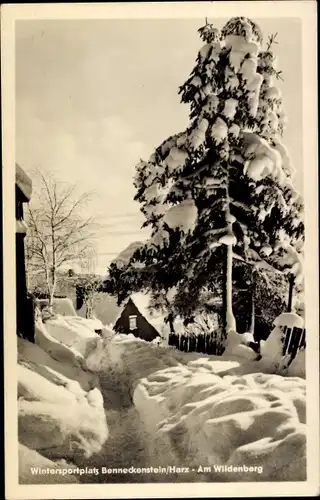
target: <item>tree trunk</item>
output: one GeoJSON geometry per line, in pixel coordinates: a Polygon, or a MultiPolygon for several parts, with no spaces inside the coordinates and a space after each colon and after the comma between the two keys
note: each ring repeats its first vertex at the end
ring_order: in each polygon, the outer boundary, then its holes
{"type": "Polygon", "coordinates": [[[252,293],[252,302],[251,315],[251,319],[249,333],[254,334],[255,326],[255,307],[254,290],[252,293]]]}
{"type": "Polygon", "coordinates": [[[236,323],[232,307],[232,268],[233,254],[232,245],[227,245],[227,255],[226,278],[225,284],[226,290],[226,334],[231,330],[236,331],[236,323]]]}
{"type": "MultiPolygon", "coordinates": [[[[236,331],[236,321],[233,313],[232,302],[232,275],[233,253],[233,245],[228,243],[227,248],[226,271],[225,277],[226,297],[226,336],[231,330],[236,331]]],[[[231,217],[230,207],[229,186],[229,171],[227,167],[227,177],[226,200],[226,218],[228,230],[229,234],[233,234],[233,223],[231,217]]]]}
{"type": "Polygon", "coordinates": [[[87,299],[86,306],[86,319],[92,319],[93,317],[93,303],[91,299],[87,299]]]}
{"type": "Polygon", "coordinates": [[[255,324],[255,278],[256,278],[255,274],[255,270],[253,268],[252,275],[252,280],[251,278],[252,283],[251,302],[251,317],[249,333],[254,334],[255,324]]]}
{"type": "Polygon", "coordinates": [[[289,280],[289,290],[288,301],[287,312],[291,312],[292,310],[293,295],[295,279],[293,275],[290,275],[289,280]]]}
{"type": "Polygon", "coordinates": [[[51,280],[49,298],[48,308],[51,314],[52,312],[53,314],[53,308],[54,296],[56,285],[56,271],[54,267],[52,267],[51,272],[51,280]]]}

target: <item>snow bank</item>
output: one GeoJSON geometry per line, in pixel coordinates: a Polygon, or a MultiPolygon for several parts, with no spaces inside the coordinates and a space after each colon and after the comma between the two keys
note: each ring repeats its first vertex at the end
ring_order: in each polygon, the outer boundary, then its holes
{"type": "Polygon", "coordinates": [[[35,326],[35,343],[55,360],[64,363],[68,363],[71,365],[82,367],[85,363],[84,358],[77,350],[62,343],[49,334],[44,324],[38,321],[35,326]]]}
{"type": "MultiPolygon", "coordinates": [[[[204,360],[199,359],[189,363],[185,366],[181,364],[155,372],[139,382],[134,393],[134,403],[150,436],[150,456],[158,451],[157,460],[164,465],[171,461],[202,465],[211,467],[211,475],[206,475],[206,480],[239,481],[294,480],[305,480],[306,469],[305,382],[298,378],[285,378],[278,375],[258,373],[246,373],[240,377],[236,370],[241,366],[237,360],[225,360],[213,356],[204,360]],[[243,473],[232,472],[232,468],[245,464],[253,469],[243,473]],[[219,466],[232,466],[228,471],[218,470],[219,466]]],[[[247,365],[247,369],[252,368],[252,362],[247,365]]]]}
{"type": "Polygon", "coordinates": [[[98,320],[92,320],[83,318],[79,316],[65,316],[57,315],[44,323],[44,326],[49,335],[66,346],[77,350],[81,355],[85,356],[88,351],[95,343],[98,336],[94,329],[102,330],[104,325],[98,320]]]}
{"type": "Polygon", "coordinates": [[[257,353],[252,349],[248,346],[249,342],[254,342],[253,336],[249,333],[239,334],[231,330],[228,334],[226,346],[225,350],[222,356],[224,357],[231,356],[235,356],[240,358],[244,358],[248,360],[255,360],[257,357],[257,353]]]}
{"type": "Polygon", "coordinates": [[[297,377],[306,378],[306,372],[305,353],[305,349],[299,351],[289,366],[287,371],[287,375],[290,376],[297,377]]]}
{"type": "Polygon", "coordinates": [[[45,484],[79,483],[77,477],[67,472],[69,470],[75,467],[68,464],[63,460],[59,461],[52,461],[44,457],[34,450],[30,449],[23,445],[19,445],[19,484],[45,484]],[[32,469],[38,469],[36,468],[56,470],[56,473],[48,474],[37,474],[36,472],[32,473],[32,469]],[[60,471],[63,469],[67,469],[61,475],[60,471]]]}
{"type": "MultiPolygon", "coordinates": [[[[67,298],[54,298],[53,303],[53,312],[54,314],[58,314],[64,316],[76,316],[76,313],[71,299],[67,298]]],[[[48,299],[38,299],[38,303],[40,307],[40,309],[42,309],[47,306],[48,306],[48,299]]]]}
{"type": "Polygon", "coordinates": [[[267,481],[304,480],[306,469],[305,380],[289,373],[284,376],[272,373],[272,367],[262,359],[256,360],[247,355],[248,348],[245,344],[251,341],[250,334],[241,335],[234,333],[229,340],[230,351],[221,356],[210,356],[198,353],[183,353],[174,349],[165,349],[129,335],[118,334],[112,337],[101,339],[86,361],[90,369],[113,376],[126,390],[140,416],[141,426],[147,436],[145,440],[149,464],[164,465],[171,463],[211,466],[211,473],[201,476],[195,473],[191,480],[200,481],[267,481]],[[244,473],[237,473],[235,468],[244,464],[251,469],[244,473]],[[219,466],[230,467],[225,470],[219,466]]]}
{"type": "Polygon", "coordinates": [[[81,397],[76,402],[72,394],[68,401],[47,402],[43,400],[39,401],[31,401],[24,399],[19,400],[19,441],[30,449],[34,449],[50,458],[66,458],[79,464],[83,458],[87,458],[101,450],[102,446],[108,437],[103,405],[99,408],[90,404],[89,399],[81,397]]]}
{"type": "MultiPolygon", "coordinates": [[[[57,460],[66,459],[80,465],[82,459],[100,451],[108,436],[108,431],[101,392],[97,375],[88,370],[83,355],[75,349],[60,342],[49,334],[44,324],[38,322],[36,326],[36,344],[32,344],[25,340],[18,338],[18,417],[19,441],[21,445],[20,472],[23,481],[30,483],[42,482],[40,476],[30,476],[29,463],[46,464],[46,459],[57,460]]],[[[56,478],[58,482],[67,482],[61,477],[56,478]]]]}

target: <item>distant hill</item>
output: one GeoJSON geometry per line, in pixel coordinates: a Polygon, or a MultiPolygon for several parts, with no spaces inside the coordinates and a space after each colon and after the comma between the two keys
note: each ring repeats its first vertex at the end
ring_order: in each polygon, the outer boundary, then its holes
{"type": "Polygon", "coordinates": [[[140,241],[135,241],[131,243],[130,243],[128,247],[123,250],[112,262],[113,263],[117,264],[118,266],[125,265],[127,264],[134,253],[134,252],[144,244],[144,242],[140,241]]]}

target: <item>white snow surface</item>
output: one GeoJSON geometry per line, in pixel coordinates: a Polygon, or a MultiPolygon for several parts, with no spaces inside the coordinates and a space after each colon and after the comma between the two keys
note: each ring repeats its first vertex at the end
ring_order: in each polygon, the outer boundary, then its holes
{"type": "Polygon", "coordinates": [[[75,468],[71,464],[66,462],[65,460],[53,461],[45,457],[36,451],[23,445],[19,444],[19,484],[41,484],[45,485],[52,484],[59,484],[80,483],[75,475],[68,473],[68,470],[75,468]],[[49,476],[46,474],[32,474],[31,468],[39,468],[45,469],[49,468],[58,472],[49,476]],[[60,469],[64,469],[63,475],[59,474],[60,469]]]}
{"type": "MultiPolygon", "coordinates": [[[[20,481],[33,484],[42,480],[31,477],[27,472],[26,468],[29,463],[35,466],[53,466],[60,465],[54,461],[68,460],[81,466],[81,461],[100,451],[108,436],[108,431],[101,392],[97,375],[88,370],[84,357],[80,352],[50,335],[46,326],[39,318],[36,327],[36,345],[22,339],[18,338],[18,405],[20,456],[20,481]]],[[[79,325],[79,343],[69,337],[68,341],[74,346],[82,346],[83,332],[79,325]]],[[[56,476],[54,482],[67,482],[65,477],[56,476]]],[[[74,318],[80,324],[86,322],[81,318],[74,318]]],[[[78,482],[69,478],[68,482],[78,482]]],[[[92,332],[92,338],[96,335],[92,332]]]]}
{"type": "Polygon", "coordinates": [[[188,158],[188,153],[185,151],[174,146],[171,150],[169,154],[164,162],[168,167],[170,171],[183,167],[187,158],[188,158]]]}
{"type": "Polygon", "coordinates": [[[232,354],[220,357],[204,355],[197,353],[182,353],[174,349],[165,349],[138,339],[131,335],[116,335],[109,341],[100,340],[95,352],[91,353],[87,361],[89,367],[100,372],[111,366],[128,386],[143,429],[147,436],[146,440],[149,451],[148,463],[160,465],[171,463],[199,463],[212,466],[212,480],[237,481],[289,481],[305,480],[306,470],[305,379],[274,374],[268,364],[232,354]],[[220,472],[213,467],[219,465],[240,465],[256,466],[258,462],[259,468],[246,473],[220,472]]]}
{"type": "Polygon", "coordinates": [[[15,168],[16,166],[15,179],[15,183],[19,188],[26,198],[28,200],[32,199],[31,198],[32,192],[32,182],[31,180],[24,170],[16,163],[15,168]]]}
{"type": "Polygon", "coordinates": [[[234,245],[237,243],[237,240],[234,234],[226,234],[219,238],[219,243],[227,245],[227,246],[234,245]]]}
{"type": "Polygon", "coordinates": [[[305,378],[306,376],[306,363],[305,356],[306,352],[305,349],[300,349],[302,350],[299,350],[296,356],[293,360],[288,367],[287,374],[290,375],[288,376],[305,378]]]}
{"type": "Polygon", "coordinates": [[[211,134],[216,143],[219,144],[224,141],[227,137],[228,133],[228,127],[225,121],[218,117],[213,125],[211,130],[211,134]]]}
{"type": "Polygon", "coordinates": [[[295,327],[300,328],[304,328],[304,319],[296,314],[294,313],[282,313],[275,319],[274,324],[275,326],[267,339],[260,342],[260,351],[263,362],[268,364],[274,371],[280,373],[284,370],[287,370],[289,366],[289,373],[299,373],[299,376],[305,376],[305,367],[304,365],[305,361],[304,354],[301,356],[301,350],[298,350],[298,353],[290,365],[291,356],[287,354],[283,356],[284,341],[283,334],[283,327],[293,328],[295,327]],[[292,363],[294,363],[293,368],[290,367],[292,363]]]}
{"type": "Polygon", "coordinates": [[[169,240],[169,236],[168,232],[164,229],[162,225],[160,225],[160,226],[153,236],[152,236],[150,240],[150,244],[155,246],[156,247],[163,248],[165,245],[169,240]]]}
{"type": "Polygon", "coordinates": [[[279,245],[285,249],[285,253],[283,257],[277,257],[277,261],[278,265],[287,267],[287,271],[294,275],[296,283],[301,283],[303,279],[304,275],[304,265],[303,254],[302,252],[298,252],[296,248],[295,248],[286,241],[286,235],[281,235],[280,230],[278,234],[279,240],[279,245]]]}
{"type": "Polygon", "coordinates": [[[260,350],[262,358],[270,364],[276,370],[277,367],[281,362],[283,355],[283,344],[281,340],[282,335],[282,331],[277,325],[272,331],[266,341],[261,340],[260,345],[260,350]]]}
{"type": "Polygon", "coordinates": [[[197,209],[193,199],[187,199],[176,205],[167,207],[162,206],[164,214],[161,222],[158,228],[149,241],[149,245],[153,245],[162,249],[169,240],[169,235],[167,231],[164,227],[164,223],[168,225],[170,228],[175,229],[179,228],[184,234],[186,234],[193,231],[196,225],[197,217],[197,209]]]}
{"type": "MultiPolygon", "coordinates": [[[[64,316],[76,316],[76,313],[71,299],[66,297],[67,298],[54,298],[53,301],[53,313],[58,314],[64,316]]],[[[38,303],[41,309],[47,306],[48,304],[48,299],[38,299],[38,303]]]]}
{"type": "Polygon", "coordinates": [[[223,112],[224,116],[229,119],[233,119],[235,114],[237,110],[238,102],[236,99],[230,98],[225,101],[225,104],[223,112]]]}
{"type": "Polygon", "coordinates": [[[259,50],[259,44],[255,42],[248,42],[244,37],[236,35],[228,35],[225,39],[225,44],[227,48],[231,48],[231,51],[229,55],[230,66],[233,68],[235,73],[239,72],[241,65],[244,60],[246,55],[249,54],[256,58],[259,50]]]}
{"type": "Polygon", "coordinates": [[[88,320],[79,316],[65,316],[57,315],[45,322],[45,328],[49,335],[66,346],[76,349],[84,357],[88,349],[95,342],[99,335],[93,330],[97,329],[99,330],[104,328],[100,320],[88,320]]]}
{"type": "Polygon", "coordinates": [[[175,205],[168,210],[163,219],[166,224],[173,229],[179,228],[185,233],[193,231],[195,227],[197,219],[197,208],[193,199],[188,199],[183,201],[177,205],[175,205]]]}
{"type": "Polygon", "coordinates": [[[25,234],[27,233],[27,229],[28,227],[25,221],[23,220],[16,220],[16,233],[21,234],[25,234]]]}
{"type": "MultiPolygon", "coordinates": [[[[256,181],[261,180],[266,177],[271,176],[277,180],[281,184],[285,182],[286,178],[283,168],[283,159],[280,150],[274,148],[263,138],[253,133],[246,132],[243,133],[245,148],[245,157],[249,159],[246,163],[244,173],[254,180],[256,181]]],[[[284,161],[287,162],[285,157],[284,161]]]]}
{"type": "Polygon", "coordinates": [[[240,127],[236,124],[232,124],[229,130],[229,133],[236,137],[238,137],[240,132],[240,127]]]}
{"type": "Polygon", "coordinates": [[[207,119],[203,118],[198,124],[197,126],[192,132],[190,137],[190,141],[191,145],[194,149],[198,149],[205,141],[207,128],[208,130],[209,123],[207,119]]]}
{"type": "Polygon", "coordinates": [[[203,111],[210,113],[216,112],[219,104],[219,99],[217,95],[215,94],[213,94],[209,96],[207,101],[203,108],[203,111]]]}
{"type": "Polygon", "coordinates": [[[305,424],[305,391],[304,380],[297,378],[286,379],[280,376],[258,373],[251,373],[242,375],[234,374],[236,367],[232,362],[214,359],[192,361],[186,365],[169,368],[157,372],[142,380],[134,392],[134,401],[139,413],[155,442],[161,442],[170,452],[171,457],[177,459],[193,457],[194,462],[209,465],[256,465],[258,455],[261,472],[249,472],[236,477],[231,473],[228,479],[242,481],[255,480],[302,480],[305,476],[306,433],[305,424]],[[292,448],[296,450],[292,458],[292,448]]]}
{"type": "MultiPolygon", "coordinates": [[[[113,398],[121,399],[125,394],[107,393],[113,383],[119,384],[119,391],[127,391],[135,406],[135,414],[119,407],[115,416],[114,433],[121,421],[132,421],[138,428],[129,430],[149,466],[186,462],[213,466],[209,480],[238,481],[296,481],[305,479],[306,463],[305,387],[303,352],[280,374],[274,374],[278,368],[264,355],[259,361],[256,354],[246,345],[253,339],[250,334],[230,333],[225,353],[221,357],[195,353],[183,353],[178,350],[143,341],[130,334],[116,334],[105,326],[101,336],[95,335],[92,322],[86,323],[91,336],[85,334],[84,319],[56,317],[56,324],[63,321],[79,328],[78,341],[62,323],[68,344],[61,342],[61,332],[54,337],[47,329],[47,325],[38,320],[36,332],[36,345],[18,338],[19,383],[18,388],[20,458],[20,475],[25,483],[33,482],[26,472],[27,464],[57,467],[62,459],[80,465],[92,458],[104,466],[113,453],[125,463],[127,450],[122,448],[125,442],[125,429],[122,443],[120,435],[111,436],[112,444],[105,446],[108,434],[104,405],[113,398]],[[245,473],[219,472],[214,465],[256,465],[262,466],[245,473]],[[99,381],[107,377],[112,378],[105,384],[102,397],[99,381]],[[90,339],[90,345],[83,349],[84,338],[90,339]]],[[[136,304],[147,314],[148,296],[136,296],[136,304]]],[[[196,475],[193,480],[207,480],[196,475]]]]}
{"type": "Polygon", "coordinates": [[[280,314],[274,321],[273,324],[277,327],[286,326],[290,328],[296,327],[299,328],[304,328],[304,319],[296,314],[297,313],[287,312],[288,313],[284,313],[280,314]]]}

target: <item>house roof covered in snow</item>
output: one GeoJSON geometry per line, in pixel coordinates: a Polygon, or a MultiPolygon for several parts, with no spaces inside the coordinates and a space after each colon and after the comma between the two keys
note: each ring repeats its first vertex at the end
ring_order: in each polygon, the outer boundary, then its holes
{"type": "Polygon", "coordinates": [[[15,182],[23,194],[27,202],[31,199],[32,191],[32,181],[22,168],[16,163],[16,167],[15,182]]]}
{"type": "MultiPolygon", "coordinates": [[[[139,311],[142,316],[153,326],[160,336],[164,338],[168,337],[170,330],[170,325],[164,321],[166,316],[165,311],[157,310],[150,307],[150,303],[151,295],[146,292],[138,292],[132,294],[122,305],[118,315],[113,324],[117,322],[127,304],[131,300],[139,311]]],[[[181,318],[175,318],[173,323],[175,332],[181,334],[186,331],[181,318]]]]}
{"type": "Polygon", "coordinates": [[[165,313],[150,307],[149,308],[151,295],[146,292],[138,292],[134,293],[123,303],[118,315],[114,322],[114,324],[118,321],[124,309],[130,300],[132,301],[140,313],[157,331],[159,335],[163,336],[168,334],[170,329],[169,325],[165,321],[165,313]]]}
{"type": "Polygon", "coordinates": [[[159,321],[164,323],[164,314],[149,307],[150,301],[150,295],[142,292],[138,292],[131,295],[131,299],[134,303],[139,311],[145,318],[146,320],[156,328],[156,325],[159,324],[159,321]]]}

